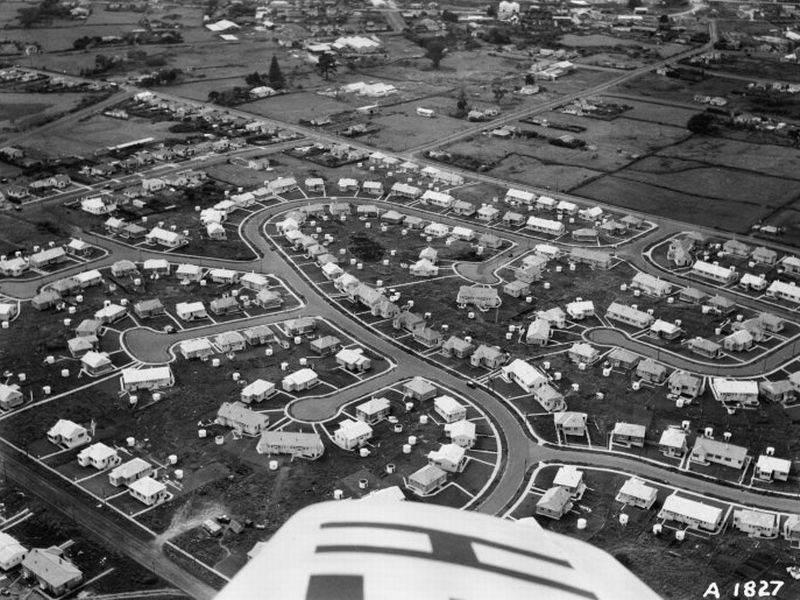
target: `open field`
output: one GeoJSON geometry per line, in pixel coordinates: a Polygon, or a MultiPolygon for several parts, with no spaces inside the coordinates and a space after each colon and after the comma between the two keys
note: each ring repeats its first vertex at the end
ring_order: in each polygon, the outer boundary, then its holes
{"type": "Polygon", "coordinates": [[[0,129],[12,127],[25,127],[51,116],[66,112],[79,105],[86,95],[78,93],[57,93],[49,94],[27,93],[14,93],[0,92],[0,129]]]}
{"type": "Polygon", "coordinates": [[[185,137],[189,134],[171,133],[167,130],[173,123],[168,121],[156,122],[133,117],[127,121],[99,115],[83,120],[77,128],[74,123],[49,129],[46,136],[32,134],[26,138],[25,145],[49,155],[79,155],[88,156],[98,149],[125,143],[148,137],[159,139],[185,137]]]}

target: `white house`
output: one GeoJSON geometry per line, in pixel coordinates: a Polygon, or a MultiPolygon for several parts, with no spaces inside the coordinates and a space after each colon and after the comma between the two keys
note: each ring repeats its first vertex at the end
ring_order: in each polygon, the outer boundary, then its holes
{"type": "Polygon", "coordinates": [[[560,221],[549,220],[531,216],[526,220],[526,228],[537,232],[555,236],[561,236],[566,230],[565,225],[560,221]]]}
{"type": "Polygon", "coordinates": [[[646,294],[659,297],[668,296],[672,291],[672,285],[667,281],[662,280],[649,274],[640,272],[635,275],[632,280],[630,286],[631,288],[640,290],[646,294]]]}
{"type": "Polygon", "coordinates": [[[581,320],[595,315],[595,309],[593,301],[589,300],[582,300],[568,303],[565,308],[568,315],[574,319],[581,320]]]}
{"type": "Polygon", "coordinates": [[[447,477],[447,472],[436,466],[428,464],[413,473],[408,477],[407,484],[408,488],[418,495],[425,496],[431,494],[440,488],[446,483],[447,477]]]}
{"type": "Polygon", "coordinates": [[[77,458],[79,465],[83,467],[91,466],[98,470],[102,470],[119,465],[121,460],[116,449],[110,447],[103,443],[95,443],[79,452],[77,458]]]}
{"type": "Polygon", "coordinates": [[[185,359],[190,360],[195,358],[204,359],[214,354],[215,353],[215,349],[207,338],[197,338],[180,342],[178,349],[185,359]]]}
{"type": "Polygon", "coordinates": [[[758,457],[755,469],[755,477],[761,480],[768,481],[778,480],[787,482],[792,463],[790,460],[779,458],[769,454],[763,454],[758,457]]]}
{"type": "Polygon", "coordinates": [[[669,457],[680,458],[688,451],[687,438],[687,433],[682,428],[674,426],[670,426],[662,432],[658,446],[660,452],[669,457]]]}
{"type": "Polygon", "coordinates": [[[186,237],[180,232],[166,230],[159,227],[154,227],[145,237],[148,243],[154,244],[170,248],[176,248],[186,243],[186,237]]]}
{"type": "Polygon", "coordinates": [[[440,445],[439,449],[428,453],[427,457],[430,465],[436,466],[447,472],[454,473],[461,472],[465,468],[467,460],[466,453],[466,449],[453,443],[440,445]]]}
{"type": "Polygon", "coordinates": [[[725,285],[731,283],[736,280],[737,276],[736,272],[728,268],[703,261],[697,260],[692,266],[692,274],[702,278],[710,280],[725,285]]]}
{"type": "Polygon", "coordinates": [[[127,310],[125,307],[112,303],[95,312],[93,316],[95,320],[99,321],[103,324],[107,324],[112,323],[123,318],[127,315],[127,310]]]}
{"type": "Polygon", "coordinates": [[[793,282],[788,283],[778,280],[774,280],[765,291],[768,296],[784,300],[795,303],[800,303],[800,286],[798,286],[793,282]]]}
{"type": "Polygon", "coordinates": [[[779,522],[778,515],[774,513],[757,510],[743,508],[733,510],[733,527],[753,537],[773,538],[778,536],[779,522]]]}
{"type": "Polygon", "coordinates": [[[107,352],[98,352],[91,350],[83,355],[80,360],[83,371],[88,375],[94,377],[107,373],[113,370],[114,366],[107,352]]]}
{"type": "Polygon", "coordinates": [[[271,397],[277,393],[276,386],[271,382],[261,379],[257,379],[241,389],[240,398],[241,401],[248,404],[255,402],[260,402],[271,397]]]}
{"type": "Polygon", "coordinates": [[[240,285],[244,288],[255,291],[260,291],[269,288],[269,280],[263,275],[251,272],[252,273],[247,273],[241,276],[239,280],[240,285]]]}
{"type": "Polygon", "coordinates": [[[358,420],[347,419],[339,422],[339,428],[333,433],[333,439],[335,443],[344,449],[349,450],[362,446],[368,440],[372,437],[373,433],[372,427],[364,421],[358,420]]]}
{"type": "Polygon", "coordinates": [[[663,506],[658,515],[659,519],[678,522],[693,528],[714,531],[721,525],[723,513],[721,508],[693,500],[673,493],[665,499],[663,506]]]}
{"type": "Polygon", "coordinates": [[[386,397],[379,397],[373,398],[365,402],[360,404],[356,407],[355,414],[357,419],[371,425],[379,422],[383,419],[388,416],[391,410],[391,403],[386,397]]]}
{"type": "Polygon", "coordinates": [[[268,415],[250,410],[245,405],[238,402],[223,402],[218,411],[216,417],[216,422],[223,426],[229,427],[245,435],[252,436],[256,436],[268,428],[269,423],[269,419],[268,415]]]}
{"type": "Polygon", "coordinates": [[[425,227],[423,231],[426,236],[437,238],[445,237],[449,234],[450,230],[448,226],[444,224],[440,223],[432,222],[425,227]]]}
{"type": "Polygon", "coordinates": [[[15,567],[20,564],[28,553],[28,549],[23,546],[14,538],[10,535],[4,532],[0,532],[0,569],[7,571],[15,567]]]}
{"type": "Polygon", "coordinates": [[[434,409],[439,416],[441,416],[445,423],[451,423],[465,419],[467,412],[466,407],[462,405],[452,397],[447,395],[434,398],[434,409]]]}
{"type": "Polygon", "coordinates": [[[431,205],[443,208],[450,208],[454,202],[454,198],[449,194],[432,190],[427,190],[421,195],[420,202],[424,204],[431,204],[431,205]]]}
{"type": "Polygon", "coordinates": [[[149,476],[145,476],[129,484],[128,488],[130,495],[148,506],[154,506],[168,500],[170,496],[165,484],[149,476]]]}
{"type": "Polygon", "coordinates": [[[335,355],[335,359],[338,366],[352,372],[363,372],[371,369],[371,359],[365,355],[362,348],[345,348],[338,351],[335,355]]]}
{"type": "Polygon", "coordinates": [[[314,460],[322,456],[324,452],[324,445],[320,436],[315,432],[292,432],[282,430],[278,431],[263,431],[255,450],[260,454],[288,454],[292,456],[314,460]]]}
{"type": "Polygon", "coordinates": [[[449,437],[452,443],[464,448],[468,449],[473,447],[477,439],[476,426],[474,422],[464,419],[445,424],[444,429],[446,433],[449,437]]]}
{"type": "Polygon", "coordinates": [[[302,368],[283,378],[282,383],[283,390],[288,392],[301,391],[313,388],[319,383],[319,378],[316,372],[310,368],[302,368]]]}
{"type": "Polygon", "coordinates": [[[89,432],[83,427],[69,420],[59,419],[55,425],[47,432],[47,438],[53,444],[70,448],[74,448],[88,443],[92,440],[89,432]]]}
{"type": "Polygon", "coordinates": [[[534,202],[536,197],[534,193],[517,189],[509,189],[506,194],[504,200],[506,203],[514,205],[526,205],[531,206],[534,202]]]}
{"type": "Polygon", "coordinates": [[[209,317],[203,303],[198,301],[199,302],[183,302],[176,304],[175,309],[179,318],[186,321],[192,321],[209,317]]]}
{"type": "Polygon", "coordinates": [[[182,281],[197,282],[201,281],[203,274],[203,269],[197,265],[184,263],[178,266],[175,272],[176,277],[182,281]]]}
{"type": "Polygon", "coordinates": [[[409,272],[412,276],[421,277],[431,277],[438,276],[439,272],[439,267],[435,265],[429,260],[425,258],[422,258],[409,266],[409,272]]]}
{"type": "Polygon", "coordinates": [[[710,387],[713,394],[718,401],[726,403],[732,403],[741,404],[745,406],[758,406],[758,384],[756,381],[744,380],[737,380],[722,378],[712,378],[710,381],[710,387]]]}
{"type": "Polygon", "coordinates": [[[617,501],[627,505],[645,509],[651,509],[656,500],[657,496],[657,489],[651,486],[646,485],[643,481],[635,477],[630,477],[623,485],[620,489],[616,497],[617,501]]]}
{"type": "Polygon", "coordinates": [[[122,370],[120,379],[121,389],[128,392],[132,392],[140,389],[155,390],[160,389],[174,385],[174,377],[169,366],[162,366],[138,369],[128,368],[122,370]]]}
{"type": "Polygon", "coordinates": [[[169,275],[170,271],[170,263],[165,259],[149,259],[144,261],[143,266],[143,270],[145,274],[169,275]]]}
{"type": "Polygon", "coordinates": [[[109,483],[117,488],[121,485],[128,485],[144,477],[149,476],[154,473],[154,469],[150,463],[140,458],[136,457],[114,468],[109,474],[109,483]]]}
{"type": "Polygon", "coordinates": [[[530,393],[548,382],[547,378],[537,369],[529,363],[521,359],[516,359],[501,368],[501,376],[504,380],[517,383],[526,393],[530,393]]]}

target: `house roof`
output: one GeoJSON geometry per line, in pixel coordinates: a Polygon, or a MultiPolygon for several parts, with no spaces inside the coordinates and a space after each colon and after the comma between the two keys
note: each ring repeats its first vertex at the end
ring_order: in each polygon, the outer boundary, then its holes
{"type": "Polygon", "coordinates": [[[657,489],[647,485],[641,480],[632,476],[624,483],[619,492],[621,494],[639,499],[648,500],[654,498],[657,494],[657,489]]]}
{"type": "Polygon", "coordinates": [[[4,532],[0,532],[0,564],[4,564],[17,558],[21,555],[29,551],[14,538],[10,535],[4,532]]]}
{"type": "Polygon", "coordinates": [[[349,348],[344,348],[335,355],[336,361],[340,360],[347,364],[359,364],[369,359],[363,354],[363,348],[357,348],[351,349],[349,348]]]}
{"type": "Polygon", "coordinates": [[[566,411],[554,414],[554,424],[565,428],[584,427],[588,417],[587,413],[583,413],[574,411],[566,411]]]}
{"type": "Polygon", "coordinates": [[[257,446],[257,452],[263,453],[261,449],[268,446],[295,447],[310,449],[322,449],[323,445],[322,440],[319,434],[315,432],[294,432],[282,430],[272,431],[268,431],[261,432],[261,436],[257,446]]]}
{"type": "Polygon", "coordinates": [[[69,420],[59,419],[55,425],[48,431],[48,436],[54,436],[63,437],[68,439],[86,432],[85,428],[69,420]]]}
{"type": "Polygon", "coordinates": [[[708,523],[717,524],[722,517],[722,509],[717,507],[693,500],[685,497],[672,494],[665,499],[662,510],[675,514],[681,515],[692,518],[704,523],[708,523]]]}
{"type": "Polygon", "coordinates": [[[698,437],[695,441],[692,452],[694,454],[710,453],[718,456],[729,457],[733,460],[740,461],[744,461],[747,455],[748,449],[744,447],[703,437],[698,437]]]}
{"type": "Polygon", "coordinates": [[[213,347],[207,338],[196,338],[194,339],[186,340],[180,343],[180,348],[182,353],[192,353],[206,351],[213,351],[213,347]]]}
{"type": "Polygon", "coordinates": [[[42,549],[34,548],[29,551],[22,562],[23,568],[29,571],[52,587],[57,588],[82,577],[82,572],[70,561],[62,557],[59,549],[53,548],[42,549]]]}
{"type": "Polygon", "coordinates": [[[566,465],[559,468],[553,481],[553,485],[571,488],[577,487],[583,481],[583,472],[579,470],[573,465],[566,465]]]}
{"type": "Polygon", "coordinates": [[[746,509],[736,509],[734,512],[734,518],[738,518],[740,525],[748,526],[761,529],[771,529],[777,527],[778,519],[777,514],[758,510],[746,509]]]}
{"type": "Polygon", "coordinates": [[[416,483],[422,486],[427,486],[434,482],[439,480],[447,475],[442,469],[434,465],[428,464],[413,473],[409,477],[409,481],[416,483]]]}
{"type": "Polygon", "coordinates": [[[425,395],[432,391],[436,391],[436,387],[422,377],[415,377],[403,385],[409,392],[425,395]]]}
{"type": "Polygon", "coordinates": [[[163,308],[163,305],[160,299],[157,298],[140,301],[133,306],[136,310],[143,311],[147,311],[159,309],[163,308]]]}
{"type": "Polygon", "coordinates": [[[434,398],[434,406],[438,409],[445,412],[455,412],[464,409],[462,405],[452,397],[448,395],[442,395],[434,398]]]}
{"type": "Polygon", "coordinates": [[[612,435],[616,436],[639,437],[644,438],[646,433],[646,426],[644,425],[621,422],[616,422],[612,434],[612,435]]]}
{"type": "Polygon", "coordinates": [[[364,435],[372,436],[372,427],[363,421],[350,419],[345,419],[339,423],[339,427],[335,434],[341,435],[348,439],[353,439],[358,438],[364,435]]]}
{"type": "Polygon", "coordinates": [[[217,413],[217,418],[224,418],[246,427],[247,426],[264,427],[270,421],[268,416],[251,410],[244,405],[238,402],[231,403],[229,402],[223,402],[217,413]]]}
{"type": "Polygon", "coordinates": [[[711,381],[712,386],[717,393],[721,395],[732,394],[747,394],[758,395],[758,384],[756,381],[742,380],[736,380],[721,378],[713,378],[711,381]]]}
{"type": "Polygon", "coordinates": [[[467,437],[472,439],[476,439],[476,426],[474,422],[464,419],[451,423],[444,424],[444,430],[449,433],[451,438],[462,437],[467,437]]]}
{"type": "Polygon", "coordinates": [[[428,453],[428,459],[434,461],[441,461],[448,462],[452,464],[458,464],[464,457],[466,453],[465,448],[452,443],[447,444],[443,444],[436,450],[428,453]]]}
{"type": "Polygon", "coordinates": [[[592,358],[598,354],[598,350],[589,344],[585,342],[576,342],[569,348],[569,353],[577,355],[583,358],[592,358]]]}
{"type": "Polygon", "coordinates": [[[128,368],[122,370],[122,377],[123,383],[140,383],[164,379],[171,379],[172,375],[171,370],[169,366],[160,366],[140,369],[128,368]]]}
{"type": "Polygon", "coordinates": [[[216,340],[217,344],[221,345],[225,345],[242,344],[246,341],[243,335],[237,331],[229,331],[223,332],[217,335],[216,340]]]}
{"type": "Polygon", "coordinates": [[[318,377],[317,373],[312,368],[302,368],[284,377],[283,382],[286,383],[293,383],[297,385],[301,385],[317,379],[318,377]]]}
{"type": "Polygon", "coordinates": [[[107,352],[101,352],[89,351],[81,357],[81,361],[87,368],[95,369],[112,363],[107,352]]]}
{"type": "Polygon", "coordinates": [[[659,445],[682,449],[686,443],[687,437],[687,433],[682,429],[675,427],[669,427],[662,432],[659,442],[659,445]]]}
{"type": "Polygon", "coordinates": [[[94,461],[99,462],[105,461],[109,458],[117,455],[117,451],[114,449],[101,442],[99,442],[83,449],[78,455],[79,458],[86,457],[94,461]]]}
{"type": "Polygon", "coordinates": [[[558,486],[554,486],[547,490],[540,499],[536,503],[537,508],[544,508],[555,512],[559,512],[564,509],[570,500],[570,494],[564,487],[558,486]]]}
{"type": "Polygon", "coordinates": [[[515,359],[510,363],[502,367],[502,372],[507,376],[513,373],[517,380],[521,382],[523,386],[530,388],[547,382],[547,378],[535,367],[529,363],[521,359],[515,359]]]}
{"type": "Polygon", "coordinates": [[[120,477],[125,478],[137,475],[152,468],[150,463],[138,457],[136,457],[114,468],[109,474],[112,478],[120,477]]]}
{"type": "Polygon", "coordinates": [[[135,481],[129,484],[128,487],[132,492],[135,492],[145,497],[153,496],[162,492],[166,491],[166,485],[149,476],[146,476],[135,481]]]}
{"type": "Polygon", "coordinates": [[[770,472],[775,471],[788,473],[791,470],[792,460],[784,459],[769,455],[763,454],[758,457],[756,465],[757,469],[770,472]]]}
{"type": "Polygon", "coordinates": [[[364,413],[370,415],[386,410],[390,408],[390,401],[384,397],[380,397],[376,398],[373,398],[363,403],[359,404],[356,408],[356,410],[364,413]]]}

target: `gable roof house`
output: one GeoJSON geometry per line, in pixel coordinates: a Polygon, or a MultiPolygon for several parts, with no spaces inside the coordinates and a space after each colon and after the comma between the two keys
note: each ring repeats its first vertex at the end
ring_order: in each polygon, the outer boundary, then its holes
{"type": "Polygon", "coordinates": [[[497,346],[491,346],[484,344],[480,344],[470,357],[470,364],[474,367],[483,367],[492,370],[504,364],[508,359],[508,355],[497,346]]]}
{"type": "Polygon", "coordinates": [[[560,486],[555,486],[548,489],[536,503],[536,514],[558,520],[571,510],[573,505],[570,494],[567,490],[560,486]]]}
{"type": "Polygon", "coordinates": [[[256,412],[249,409],[243,404],[236,402],[223,402],[218,410],[216,418],[216,422],[223,426],[232,428],[248,436],[257,436],[267,428],[269,423],[269,417],[265,414],[256,412]]]}
{"type": "Polygon", "coordinates": [[[583,437],[587,435],[587,427],[586,425],[588,417],[587,413],[572,411],[565,411],[563,412],[554,413],[554,424],[557,432],[565,436],[570,436],[583,437]]]}
{"type": "Polygon", "coordinates": [[[447,472],[454,473],[462,472],[466,465],[467,460],[466,449],[453,443],[439,445],[441,446],[437,449],[428,453],[427,458],[430,465],[436,466],[447,472]]]}
{"type": "Polygon", "coordinates": [[[687,346],[690,351],[708,358],[717,358],[721,356],[722,352],[722,346],[719,344],[710,340],[700,337],[695,337],[687,341],[687,346]]]}
{"type": "Polygon", "coordinates": [[[22,573],[26,578],[35,578],[40,588],[55,596],[60,596],[79,585],[83,579],[83,572],[70,561],[62,556],[61,548],[56,547],[44,548],[35,548],[30,550],[21,561],[22,573]]]}
{"type": "Polygon", "coordinates": [[[621,422],[616,422],[610,437],[610,441],[612,445],[620,445],[628,448],[632,446],[643,447],[647,428],[643,425],[621,422]]]}
{"type": "Polygon", "coordinates": [[[667,376],[667,370],[666,366],[650,358],[646,358],[639,362],[635,372],[637,377],[644,381],[654,384],[659,384],[665,381],[667,376]]]}
{"type": "Polygon", "coordinates": [[[288,454],[294,457],[306,458],[312,460],[320,458],[324,453],[324,445],[318,433],[314,432],[289,432],[284,430],[272,431],[267,430],[262,432],[256,450],[259,454],[288,454]]]}
{"type": "Polygon", "coordinates": [[[648,328],[654,322],[655,318],[649,313],[618,302],[612,302],[607,309],[605,316],[608,319],[615,320],[638,329],[648,328]]]}
{"type": "Polygon", "coordinates": [[[378,423],[389,415],[391,411],[391,403],[387,398],[383,397],[373,398],[365,402],[358,405],[355,410],[355,415],[357,419],[371,425],[378,423]]]}
{"type": "Polygon", "coordinates": [[[690,455],[690,461],[702,464],[718,464],[736,469],[741,469],[744,465],[747,454],[747,448],[740,446],[703,437],[698,437],[695,442],[690,455]]]}
{"type": "Polygon", "coordinates": [[[404,395],[419,401],[424,401],[432,398],[436,396],[438,392],[437,388],[428,381],[421,377],[417,376],[404,383],[402,387],[404,395]]]}
{"type": "Polygon", "coordinates": [[[568,349],[568,356],[571,361],[576,364],[583,363],[590,366],[600,358],[600,352],[595,348],[589,344],[584,342],[576,342],[568,349]]]}
{"type": "Polygon", "coordinates": [[[470,342],[456,336],[450,336],[443,344],[440,351],[444,356],[451,357],[461,358],[461,359],[469,357],[475,349],[475,346],[470,342]]]}
{"type": "Polygon", "coordinates": [[[24,397],[17,384],[8,384],[0,383],[0,407],[4,410],[10,410],[10,409],[20,405],[24,402],[24,397]]]}
{"type": "Polygon", "coordinates": [[[277,393],[276,386],[271,382],[261,379],[256,379],[241,389],[240,397],[240,401],[246,404],[249,404],[255,402],[260,402],[271,397],[277,393]]]}
{"type": "Polygon", "coordinates": [[[624,504],[648,510],[653,506],[657,497],[657,489],[651,486],[646,485],[643,481],[634,477],[627,479],[619,491],[615,499],[624,504]]]}
{"type": "Polygon", "coordinates": [[[755,468],[755,477],[763,481],[771,481],[776,480],[783,481],[787,481],[791,467],[793,461],[786,459],[778,458],[770,454],[763,454],[758,457],[755,468]]]}
{"type": "Polygon", "coordinates": [[[667,381],[670,394],[687,397],[691,399],[695,398],[704,392],[704,378],[689,372],[681,370],[675,370],[669,377],[667,381]]]}
{"type": "Polygon", "coordinates": [[[680,458],[688,451],[687,440],[687,433],[682,428],[675,426],[670,426],[662,432],[658,446],[660,452],[667,456],[676,458],[680,458]]]}
{"type": "Polygon", "coordinates": [[[351,372],[363,372],[371,369],[371,359],[365,355],[363,348],[345,348],[338,351],[335,355],[336,364],[341,368],[351,372]]]}
{"type": "Polygon", "coordinates": [[[50,443],[68,448],[75,448],[91,441],[91,437],[88,431],[83,427],[69,420],[59,419],[55,425],[48,430],[47,437],[50,443]]]}
{"type": "Polygon", "coordinates": [[[461,285],[459,289],[456,300],[456,303],[461,307],[472,305],[476,306],[480,310],[486,310],[499,307],[502,302],[499,296],[496,288],[479,285],[461,285]]]}

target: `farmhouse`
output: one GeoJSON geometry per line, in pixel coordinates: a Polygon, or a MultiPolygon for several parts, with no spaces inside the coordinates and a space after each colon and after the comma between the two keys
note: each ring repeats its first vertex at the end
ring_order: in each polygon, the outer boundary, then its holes
{"type": "Polygon", "coordinates": [[[565,436],[585,437],[587,433],[587,427],[586,425],[588,417],[587,413],[572,411],[565,411],[554,414],[554,424],[556,431],[565,436]]]}
{"type": "Polygon", "coordinates": [[[107,468],[117,466],[121,461],[116,449],[110,447],[102,443],[96,443],[78,452],[77,458],[78,464],[83,467],[91,466],[98,470],[103,470],[107,468]]]}
{"type": "Polygon", "coordinates": [[[322,456],[324,452],[324,447],[321,437],[315,432],[292,432],[282,430],[278,431],[263,431],[256,448],[258,454],[287,454],[292,456],[314,460],[322,456]]]}
{"type": "Polygon", "coordinates": [[[264,414],[252,411],[242,404],[237,402],[223,402],[218,410],[216,418],[216,422],[223,426],[232,428],[238,431],[244,435],[252,436],[256,436],[268,428],[269,421],[269,417],[264,414]]]}
{"type": "Polygon", "coordinates": [[[690,455],[690,461],[705,465],[712,464],[719,464],[737,469],[741,469],[744,465],[747,455],[747,448],[699,436],[696,440],[690,455]]]}
{"type": "Polygon", "coordinates": [[[758,385],[756,381],[726,379],[724,378],[712,378],[710,381],[712,392],[718,401],[725,403],[740,404],[746,406],[758,406],[758,385]]]}
{"type": "Polygon", "coordinates": [[[548,489],[536,503],[536,514],[558,520],[571,510],[573,504],[569,492],[559,485],[548,489]]]}
{"type": "Polygon", "coordinates": [[[610,439],[612,445],[615,444],[627,447],[635,446],[643,448],[646,431],[646,427],[643,425],[620,422],[617,422],[612,431],[610,439]]]}
{"type": "Polygon", "coordinates": [[[681,370],[675,370],[669,377],[667,382],[670,394],[687,397],[692,399],[703,393],[704,389],[704,379],[700,376],[681,370]]]}
{"type": "Polygon", "coordinates": [[[778,514],[749,509],[735,509],[733,512],[733,527],[747,534],[752,537],[759,537],[770,538],[777,537],[779,526],[778,514]]]}
{"type": "Polygon", "coordinates": [[[502,302],[499,296],[496,288],[479,285],[461,285],[459,289],[456,300],[456,303],[462,308],[469,305],[474,305],[481,310],[487,310],[493,308],[498,308],[502,302]]]}
{"type": "Polygon", "coordinates": [[[674,426],[670,426],[662,432],[659,442],[659,451],[669,457],[680,458],[688,451],[687,441],[687,433],[682,428],[674,426]]]}
{"type": "Polygon", "coordinates": [[[313,388],[319,383],[319,378],[316,372],[310,368],[302,368],[283,378],[282,383],[283,390],[288,392],[301,391],[313,388]]]}
{"type": "Polygon", "coordinates": [[[722,509],[683,497],[673,493],[665,499],[662,509],[659,511],[658,518],[670,521],[675,521],[696,529],[701,529],[709,531],[714,531],[721,525],[723,516],[722,509]]]}
{"type": "Polygon", "coordinates": [[[446,482],[447,476],[447,472],[438,467],[429,464],[416,471],[410,475],[407,481],[408,488],[417,495],[425,496],[434,492],[443,486],[446,482]]]}
{"type": "Polygon", "coordinates": [[[373,398],[357,406],[355,410],[355,415],[357,419],[371,425],[378,423],[389,415],[391,410],[391,403],[387,398],[383,397],[373,398]]]}
{"type": "Polygon", "coordinates": [[[481,344],[470,357],[470,364],[474,367],[485,367],[488,369],[493,370],[506,362],[509,356],[498,347],[481,344]]]}
{"type": "Polygon", "coordinates": [[[459,403],[452,397],[447,395],[445,395],[434,398],[434,410],[443,418],[445,423],[451,423],[465,419],[466,419],[466,408],[459,403]]]}
{"type": "Polygon", "coordinates": [[[608,308],[605,316],[607,319],[614,320],[624,323],[638,329],[642,329],[648,327],[654,322],[654,318],[651,314],[617,302],[613,302],[608,308]]]}
{"type": "Polygon", "coordinates": [[[83,427],[69,420],[59,419],[55,425],[47,432],[47,438],[50,443],[68,448],[74,448],[88,443],[92,440],[89,432],[83,427]]]}
{"type": "Polygon", "coordinates": [[[174,377],[169,366],[161,366],[140,369],[128,368],[122,370],[120,379],[121,389],[128,392],[131,392],[142,389],[155,390],[174,385],[174,377]]]}
{"type": "Polygon", "coordinates": [[[440,445],[438,450],[432,451],[428,453],[427,458],[430,465],[436,466],[447,472],[454,473],[463,471],[467,463],[466,449],[453,443],[440,445]]]}
{"type": "Polygon", "coordinates": [[[730,284],[736,280],[737,276],[735,271],[703,261],[698,260],[694,264],[691,271],[693,275],[724,285],[730,284]]]}
{"type": "Polygon", "coordinates": [[[622,485],[615,499],[623,504],[649,510],[653,505],[657,497],[657,489],[647,485],[641,480],[632,476],[622,485]]]}
{"type": "Polygon", "coordinates": [[[352,450],[357,447],[363,446],[373,435],[372,427],[363,421],[359,420],[346,419],[339,423],[339,428],[334,432],[333,437],[334,442],[342,448],[346,450],[352,450]]]}

